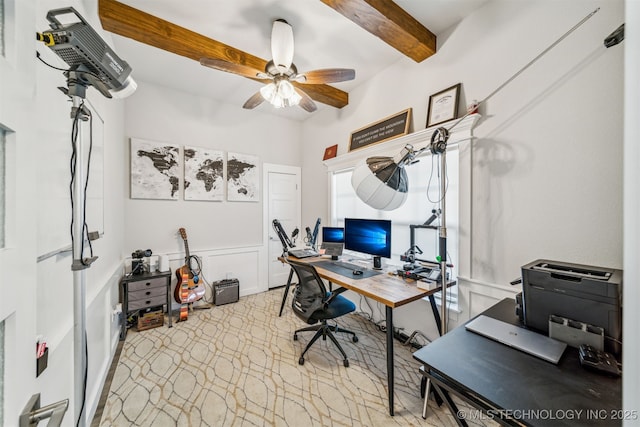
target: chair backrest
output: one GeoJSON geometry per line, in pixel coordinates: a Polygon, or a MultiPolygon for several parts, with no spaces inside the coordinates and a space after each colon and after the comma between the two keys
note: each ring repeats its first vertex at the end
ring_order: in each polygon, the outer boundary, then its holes
{"type": "Polygon", "coordinates": [[[312,264],[295,261],[290,259],[288,261],[298,277],[298,283],[295,289],[292,305],[293,310],[296,315],[308,323],[315,323],[317,320],[312,317],[315,312],[324,308],[324,302],[327,297],[327,291],[323,281],[312,264]]]}

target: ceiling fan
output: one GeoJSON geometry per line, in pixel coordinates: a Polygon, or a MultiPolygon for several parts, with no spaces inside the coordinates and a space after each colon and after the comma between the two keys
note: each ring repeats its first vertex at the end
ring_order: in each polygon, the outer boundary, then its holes
{"type": "Polygon", "coordinates": [[[306,111],[312,113],[318,107],[308,94],[293,83],[308,84],[321,84],[347,81],[355,79],[355,70],[343,68],[320,69],[300,74],[293,63],[294,45],[292,26],[283,19],[278,19],[273,22],[271,41],[272,60],[267,62],[264,71],[260,71],[252,67],[215,58],[204,57],[199,60],[201,64],[208,67],[254,79],[266,83],[263,87],[246,101],[242,108],[253,109],[266,100],[277,108],[298,105],[306,111]]]}

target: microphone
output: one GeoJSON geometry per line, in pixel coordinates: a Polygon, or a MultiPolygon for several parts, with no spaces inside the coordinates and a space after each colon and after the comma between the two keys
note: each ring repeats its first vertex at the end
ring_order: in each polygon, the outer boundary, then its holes
{"type": "Polygon", "coordinates": [[[297,226],[293,231],[292,234],[291,238],[294,239],[296,238],[299,233],[299,230],[297,226]]]}
{"type": "Polygon", "coordinates": [[[306,227],[306,239],[307,243],[310,243],[312,239],[312,235],[310,227],[306,227]]]}

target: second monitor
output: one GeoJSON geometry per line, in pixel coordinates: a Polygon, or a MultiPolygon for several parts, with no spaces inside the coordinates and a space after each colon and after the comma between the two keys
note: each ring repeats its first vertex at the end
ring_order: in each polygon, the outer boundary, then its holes
{"type": "Polygon", "coordinates": [[[391,220],[345,218],[344,237],[344,248],[350,250],[371,255],[373,256],[373,265],[375,269],[381,269],[381,257],[391,258],[391,220]]]}

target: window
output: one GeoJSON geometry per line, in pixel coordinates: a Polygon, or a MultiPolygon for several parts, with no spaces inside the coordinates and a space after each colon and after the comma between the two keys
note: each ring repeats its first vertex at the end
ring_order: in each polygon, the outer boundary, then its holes
{"type": "MultiPolygon", "coordinates": [[[[420,225],[425,223],[432,214],[432,210],[440,208],[440,158],[436,156],[426,155],[421,157],[418,163],[405,167],[408,177],[409,191],[405,205],[393,211],[379,211],[368,206],[357,197],[351,185],[352,169],[337,171],[331,175],[331,215],[332,225],[343,226],[345,217],[387,219],[392,220],[392,258],[386,263],[401,266],[400,256],[410,249],[410,225],[420,225]]],[[[457,277],[456,270],[458,251],[458,150],[449,150],[447,154],[447,176],[453,179],[447,179],[446,204],[447,253],[447,262],[455,266],[448,271],[452,280],[457,277]]],[[[416,257],[423,260],[435,261],[439,253],[439,237],[438,230],[424,229],[415,229],[415,243],[423,253],[416,257]]],[[[457,294],[457,287],[452,287],[449,294],[455,301],[457,294]]],[[[431,225],[439,225],[441,220],[437,219],[431,225]]]]}

